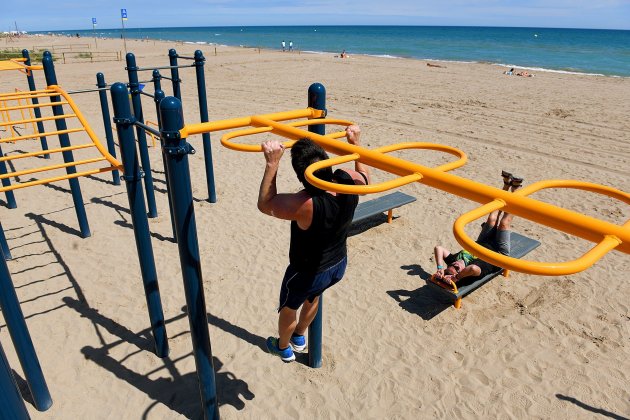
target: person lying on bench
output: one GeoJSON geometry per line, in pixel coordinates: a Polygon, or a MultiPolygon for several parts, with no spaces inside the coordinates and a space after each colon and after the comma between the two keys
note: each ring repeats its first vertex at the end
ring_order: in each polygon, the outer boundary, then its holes
{"type": "MultiPolygon", "coordinates": [[[[461,250],[454,255],[447,249],[439,245],[434,248],[437,270],[433,278],[450,287],[460,280],[469,277],[481,278],[493,272],[500,270],[500,268],[478,258],[465,250],[461,250]]],[[[510,256],[510,243],[511,223],[514,215],[504,212],[501,217],[499,209],[489,213],[487,220],[482,225],[482,229],[476,241],[480,245],[506,256],[510,256]]],[[[501,171],[504,182],[503,190],[513,192],[522,186],[523,179],[514,176],[506,171],[501,171]]]]}

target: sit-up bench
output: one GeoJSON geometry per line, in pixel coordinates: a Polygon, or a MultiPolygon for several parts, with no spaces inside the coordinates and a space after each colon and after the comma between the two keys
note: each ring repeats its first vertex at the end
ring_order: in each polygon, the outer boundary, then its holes
{"type": "MultiPolygon", "coordinates": [[[[455,290],[435,280],[431,279],[427,282],[430,286],[438,289],[454,301],[454,305],[457,309],[461,307],[461,301],[464,296],[470,293],[500,274],[503,274],[506,278],[509,274],[509,270],[500,269],[477,280],[472,283],[463,285],[455,290]]],[[[517,258],[521,258],[542,244],[538,241],[511,231],[511,257],[517,258]]]]}
{"type": "Polygon", "coordinates": [[[410,195],[397,191],[392,193],[367,201],[359,203],[355,211],[353,219],[353,224],[386,211],[388,212],[388,223],[392,222],[393,215],[392,213],[394,208],[397,208],[410,203],[416,201],[416,198],[410,195]]]}

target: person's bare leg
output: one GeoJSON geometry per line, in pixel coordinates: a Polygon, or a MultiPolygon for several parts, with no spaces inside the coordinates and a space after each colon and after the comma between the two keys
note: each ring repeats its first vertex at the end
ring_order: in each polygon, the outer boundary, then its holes
{"type": "Polygon", "coordinates": [[[317,314],[318,309],[319,297],[316,297],[311,304],[308,300],[304,302],[300,311],[299,320],[294,332],[299,335],[305,335],[306,330],[310,325],[317,314]]]}
{"type": "Polygon", "coordinates": [[[284,349],[288,347],[290,338],[293,333],[295,329],[297,324],[296,315],[297,311],[289,308],[285,306],[280,310],[278,324],[279,337],[279,341],[278,345],[280,349],[284,349]]]}
{"type": "MultiPolygon", "coordinates": [[[[510,230],[511,228],[511,223],[513,219],[513,215],[509,213],[505,212],[504,212],[499,223],[498,229],[501,230],[510,230]]],[[[521,187],[520,183],[519,185],[512,185],[511,188],[511,192],[513,192],[517,190],[521,187]]]]}

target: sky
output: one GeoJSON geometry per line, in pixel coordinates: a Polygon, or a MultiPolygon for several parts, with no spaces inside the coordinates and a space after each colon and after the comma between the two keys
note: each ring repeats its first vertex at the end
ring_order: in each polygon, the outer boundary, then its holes
{"type": "Polygon", "coordinates": [[[128,16],[125,27],[132,28],[155,27],[212,26],[339,25],[400,25],[537,27],[619,29],[630,30],[630,0],[479,0],[475,1],[453,0],[307,0],[303,1],[275,0],[183,0],[171,2],[175,7],[167,7],[169,0],[29,0],[25,1],[0,0],[0,31],[18,30],[29,31],[92,29],[92,18],[97,18],[97,29],[121,28],[121,9],[126,8],[128,16]]]}

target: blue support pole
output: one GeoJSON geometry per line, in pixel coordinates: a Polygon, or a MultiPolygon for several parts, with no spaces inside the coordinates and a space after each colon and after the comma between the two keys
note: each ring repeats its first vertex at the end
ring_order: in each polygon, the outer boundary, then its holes
{"type": "MultiPolygon", "coordinates": [[[[106,139],[109,154],[116,158],[116,152],[111,124],[111,118],[105,88],[107,87],[103,73],[99,72],[96,76],[97,80],[97,86],[99,89],[99,96],[103,120],[106,139]]],[[[113,181],[114,185],[120,185],[120,176],[118,170],[114,170],[112,173],[113,181]]]]}
{"type": "Polygon", "coordinates": [[[163,153],[166,157],[168,169],[168,181],[171,186],[178,246],[182,271],[193,349],[197,371],[202,407],[206,419],[218,419],[219,415],[216,394],[216,386],[203,285],[192,192],[189,169],[188,154],[194,153],[194,149],[180,135],[180,130],[184,125],[184,121],[181,101],[173,97],[166,97],[160,101],[161,122],[163,126],[161,132],[163,153]]]}
{"type": "MultiPolygon", "coordinates": [[[[82,238],[91,236],[90,230],[78,178],[71,178],[69,180],[76,213],[79,224],[82,238]]],[[[45,51],[43,55],[42,62],[47,85],[58,85],[54,68],[53,60],[50,51],[45,51]]],[[[68,134],[58,134],[61,147],[70,147],[71,145],[68,134]]],[[[67,130],[66,119],[56,119],[55,123],[57,131],[67,130]]],[[[69,163],[75,161],[71,150],[61,152],[65,163],[69,163]]],[[[52,110],[54,115],[59,116],[64,115],[63,105],[53,105],[52,110]]],[[[75,166],[70,166],[65,169],[67,174],[75,174],[77,171],[75,166]]],[[[56,95],[49,98],[53,102],[57,102],[61,101],[60,96],[56,95]]]]}
{"type": "Polygon", "coordinates": [[[152,332],[154,337],[156,354],[162,358],[167,356],[169,352],[166,332],[153,251],[150,238],[150,234],[142,187],[142,173],[138,159],[133,132],[133,126],[134,118],[131,114],[126,86],[122,83],[115,83],[111,88],[111,96],[120,149],[124,175],[122,177],[126,185],[132,222],[141,271],[152,332]]]}
{"type": "Polygon", "coordinates": [[[6,261],[0,257],[0,305],[4,318],[29,387],[36,408],[40,411],[46,411],[52,404],[52,400],[32,341],[14,288],[6,261]]]}
{"type": "MultiPolygon", "coordinates": [[[[27,74],[27,81],[31,92],[36,90],[35,82],[33,76],[32,71],[28,70],[26,74],[27,74]]],[[[25,60],[24,64],[30,67],[31,62],[28,50],[24,49],[22,51],[22,55],[25,60]]],[[[40,140],[42,148],[42,150],[48,150],[47,140],[45,136],[40,136],[40,140]]],[[[45,131],[42,121],[37,121],[36,125],[39,133],[44,133],[45,131]]],[[[36,118],[42,118],[41,111],[39,107],[33,108],[34,114],[36,118]]],[[[39,99],[35,97],[31,99],[32,104],[35,105],[39,104],[39,99]]],[[[45,159],[50,159],[50,155],[48,154],[43,155],[45,159]]]]}
{"type": "MultiPolygon", "coordinates": [[[[317,315],[309,327],[309,366],[313,368],[320,368],[322,364],[323,310],[323,293],[319,298],[319,303],[317,315]]],[[[324,86],[319,83],[313,83],[308,90],[308,107],[322,110],[326,110],[326,91],[324,86]]],[[[325,124],[309,125],[309,131],[321,135],[325,135],[325,124]]]]}
{"type": "Polygon", "coordinates": [[[31,419],[29,415],[17,385],[13,376],[12,371],[0,342],[0,388],[3,392],[0,392],[0,413],[2,413],[2,418],[5,418],[13,420],[26,420],[31,419]]]}
{"type": "MultiPolygon", "coordinates": [[[[161,131],[162,125],[160,116],[159,105],[160,101],[165,98],[165,94],[160,88],[159,74],[158,70],[154,70],[154,85],[156,88],[154,95],[154,97],[156,108],[156,113],[158,121],[158,126],[161,131]],[[158,77],[156,80],[156,73],[156,72],[158,77]]],[[[166,182],[167,195],[169,208],[169,212],[171,223],[173,236],[173,240],[176,241],[176,229],[174,220],[172,200],[172,195],[170,190],[170,186],[168,182],[166,182]]],[[[168,168],[166,162],[166,157],[162,152],[163,169],[164,167],[166,181],[168,181],[168,168]]],[[[162,141],[160,138],[160,144],[162,141]]]]}
{"type": "MultiPolygon", "coordinates": [[[[145,174],[144,181],[147,199],[148,213],[148,218],[154,218],[158,216],[157,212],[150,161],[145,131],[141,127],[137,126],[136,131],[138,141],[138,145],[143,169],[145,174]]],[[[144,123],[140,93],[140,89],[137,69],[135,57],[133,53],[127,53],[126,59],[129,81],[129,87],[135,120],[139,122],[144,123]]]]}
{"type": "Polygon", "coordinates": [[[170,71],[171,73],[171,78],[173,90],[173,96],[174,96],[181,101],[182,100],[181,96],[181,92],[180,85],[181,81],[179,77],[179,70],[176,66],[178,65],[177,57],[177,53],[175,49],[169,49],[168,56],[169,54],[169,64],[171,67],[170,71]]]}
{"type": "Polygon", "coordinates": [[[3,256],[5,260],[8,260],[13,259],[12,258],[8,244],[1,222],[0,223],[0,256],[3,256]]]}
{"type": "MultiPolygon", "coordinates": [[[[7,202],[8,208],[12,209],[17,207],[17,206],[14,194],[12,190],[7,190],[9,191],[5,191],[5,195],[7,202]]],[[[4,175],[8,173],[8,170],[5,161],[0,161],[0,175],[4,175]]],[[[3,187],[7,187],[11,185],[10,178],[3,178],[1,183],[3,187]]],[[[0,157],[4,157],[1,146],[0,144],[0,157]]]]}
{"type": "MultiPolygon", "coordinates": [[[[204,71],[205,59],[201,51],[197,49],[194,54],[194,63],[196,70],[196,74],[198,95],[200,118],[201,122],[204,123],[209,121],[204,71]]],[[[208,194],[208,201],[215,204],[217,200],[216,196],[213,165],[210,135],[208,132],[202,134],[204,157],[208,194]]]]}

